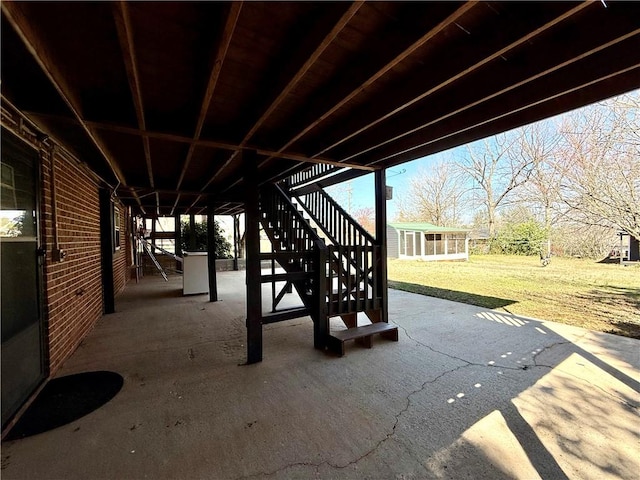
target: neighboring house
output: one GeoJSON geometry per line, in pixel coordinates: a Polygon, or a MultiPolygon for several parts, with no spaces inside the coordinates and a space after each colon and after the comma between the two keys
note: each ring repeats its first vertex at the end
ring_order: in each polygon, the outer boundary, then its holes
{"type": "Polygon", "coordinates": [[[428,223],[390,223],[387,227],[387,258],[418,259],[429,261],[438,260],[468,260],[468,230],[464,229],[438,226],[428,223]]]}
{"type": "Polygon", "coordinates": [[[490,250],[490,241],[491,237],[487,228],[480,228],[476,227],[468,231],[469,250],[471,253],[480,254],[488,254],[490,250]]]}
{"type": "Polygon", "coordinates": [[[640,261],[640,241],[636,238],[625,232],[619,232],[618,234],[620,238],[620,253],[622,258],[619,260],[624,261],[633,262],[640,261]]]}

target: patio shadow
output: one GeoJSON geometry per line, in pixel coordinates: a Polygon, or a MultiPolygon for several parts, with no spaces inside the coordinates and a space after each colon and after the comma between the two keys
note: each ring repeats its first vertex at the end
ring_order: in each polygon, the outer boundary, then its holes
{"type": "Polygon", "coordinates": [[[388,284],[390,288],[409,292],[458,302],[491,309],[495,309],[505,307],[512,304],[517,303],[515,300],[505,299],[497,297],[486,296],[459,291],[409,283],[389,280],[388,284]]]}

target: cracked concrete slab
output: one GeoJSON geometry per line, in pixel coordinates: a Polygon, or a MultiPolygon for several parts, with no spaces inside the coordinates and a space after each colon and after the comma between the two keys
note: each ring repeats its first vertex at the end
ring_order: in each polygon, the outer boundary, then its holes
{"type": "Polygon", "coordinates": [[[346,357],[338,358],[313,349],[313,325],[307,317],[264,327],[264,362],[245,367],[244,272],[221,272],[218,277],[220,302],[208,303],[205,296],[181,297],[179,277],[167,283],[151,278],[129,287],[116,303],[117,313],[104,317],[57,375],[96,370],[118,371],[125,379],[123,390],[111,401],[92,413],[58,429],[2,445],[2,478],[213,478],[220,479],[327,478],[487,478],[638,478],[640,345],[638,341],[398,291],[390,291],[390,321],[400,326],[399,343],[375,338],[372,350],[348,343],[346,357]]]}

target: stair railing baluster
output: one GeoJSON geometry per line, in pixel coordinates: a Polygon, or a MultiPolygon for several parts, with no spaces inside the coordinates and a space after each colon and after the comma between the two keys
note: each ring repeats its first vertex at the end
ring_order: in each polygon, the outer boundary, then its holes
{"type": "Polygon", "coordinates": [[[307,213],[328,239],[327,279],[324,283],[327,289],[328,314],[333,316],[361,311],[375,310],[380,308],[379,295],[378,275],[381,267],[380,248],[374,237],[360,225],[338,204],[317,185],[313,190],[309,189],[304,195],[296,196],[297,202],[307,213]]]}

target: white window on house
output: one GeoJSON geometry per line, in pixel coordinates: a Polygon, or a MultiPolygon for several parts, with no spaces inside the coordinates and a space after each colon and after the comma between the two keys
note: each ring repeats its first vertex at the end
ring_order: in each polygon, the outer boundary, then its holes
{"type": "Polygon", "coordinates": [[[465,241],[466,235],[463,233],[453,233],[449,234],[448,241],[448,253],[451,254],[465,253],[465,241]]]}
{"type": "Polygon", "coordinates": [[[400,240],[399,245],[400,255],[404,255],[406,254],[405,239],[405,231],[401,230],[400,233],[400,240]]]}
{"type": "Polygon", "coordinates": [[[439,255],[444,254],[444,240],[442,234],[425,234],[425,255],[439,255]]]}
{"type": "Polygon", "coordinates": [[[435,234],[435,254],[437,255],[441,255],[445,254],[445,248],[444,236],[441,234],[435,234]]]}

